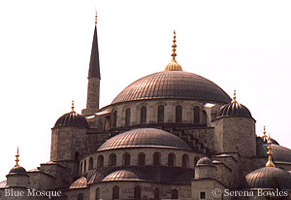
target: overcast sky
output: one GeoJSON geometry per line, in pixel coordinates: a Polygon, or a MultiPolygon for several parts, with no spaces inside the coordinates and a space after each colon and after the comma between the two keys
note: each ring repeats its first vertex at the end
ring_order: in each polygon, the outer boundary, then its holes
{"type": "Polygon", "coordinates": [[[237,89],[237,100],[248,107],[256,121],[257,134],[262,135],[263,124],[267,126],[267,131],[282,145],[291,148],[291,125],[290,121],[291,83],[291,1],[258,1],[254,0],[236,1],[193,1],[149,0],[145,1],[127,0],[78,1],[52,0],[48,1],[16,0],[12,1],[4,0],[0,2],[0,66],[1,110],[0,155],[1,159],[0,180],[4,180],[5,176],[14,165],[17,144],[20,148],[20,164],[28,170],[38,167],[40,163],[49,161],[51,129],[58,118],[65,113],[70,111],[71,101],[75,100],[76,111],[80,113],[86,104],[87,76],[94,26],[95,7],[98,12],[98,33],[101,69],[101,106],[108,105],[121,90],[135,80],[149,74],[163,70],[170,60],[173,30],[177,31],[177,61],[185,71],[195,73],[213,81],[232,96],[233,90],[237,89]]]}

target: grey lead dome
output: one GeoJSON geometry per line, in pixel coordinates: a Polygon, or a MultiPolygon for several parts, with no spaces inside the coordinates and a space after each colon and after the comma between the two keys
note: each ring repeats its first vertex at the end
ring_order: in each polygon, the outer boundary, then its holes
{"type": "Polygon", "coordinates": [[[120,93],[116,97],[112,102],[112,104],[133,101],[151,99],[173,99],[196,100],[200,100],[210,102],[225,103],[230,103],[231,99],[220,87],[211,81],[198,75],[192,73],[181,71],[163,71],[161,72],[155,73],[144,77],[134,82],[128,86],[120,93]]]}
{"type": "Polygon", "coordinates": [[[111,138],[101,145],[97,151],[101,151],[117,149],[128,148],[141,148],[145,147],[158,148],[164,148],[175,149],[186,150],[188,151],[192,149],[182,140],[182,139],[177,136],[173,134],[159,129],[151,128],[139,128],[141,129],[136,129],[125,132],[117,135],[111,138]]]}

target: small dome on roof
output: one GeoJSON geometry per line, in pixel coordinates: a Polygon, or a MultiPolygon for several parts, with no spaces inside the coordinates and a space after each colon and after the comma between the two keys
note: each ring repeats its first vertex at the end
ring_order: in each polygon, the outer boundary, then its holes
{"type": "Polygon", "coordinates": [[[8,175],[27,175],[27,173],[25,169],[23,167],[19,166],[14,166],[10,171],[8,175]]]}
{"type": "Polygon", "coordinates": [[[104,143],[101,145],[97,151],[101,151],[117,149],[132,148],[144,148],[148,147],[155,148],[165,148],[182,150],[186,150],[188,151],[192,149],[182,140],[182,139],[175,135],[171,133],[167,132],[163,130],[152,128],[140,128],[138,129],[134,129],[117,135],[109,139],[104,143]]]}
{"type": "Polygon", "coordinates": [[[103,182],[123,181],[142,181],[146,180],[146,176],[142,173],[136,170],[130,169],[126,169],[128,170],[119,170],[111,173],[105,177],[102,181],[103,182]]]}
{"type": "Polygon", "coordinates": [[[75,189],[86,188],[87,186],[87,179],[84,177],[80,177],[80,178],[74,181],[69,188],[70,189],[75,189]]]}
{"type": "Polygon", "coordinates": [[[234,98],[232,102],[221,107],[217,115],[217,118],[228,117],[241,117],[252,118],[252,116],[248,108],[241,104],[237,102],[236,97],[236,91],[234,94],[234,98]]]}
{"type": "Polygon", "coordinates": [[[69,126],[88,127],[89,127],[88,123],[85,117],[79,114],[74,111],[67,113],[60,117],[56,122],[54,126],[54,128],[58,127],[69,126]]]}
{"type": "Polygon", "coordinates": [[[246,176],[246,180],[248,185],[248,188],[263,188],[261,189],[268,188],[291,189],[291,174],[284,170],[274,167],[265,167],[258,169],[250,173],[246,176]]]}
{"type": "Polygon", "coordinates": [[[212,160],[211,159],[207,157],[202,157],[204,158],[199,159],[196,165],[198,166],[199,165],[213,165],[212,160]]]}

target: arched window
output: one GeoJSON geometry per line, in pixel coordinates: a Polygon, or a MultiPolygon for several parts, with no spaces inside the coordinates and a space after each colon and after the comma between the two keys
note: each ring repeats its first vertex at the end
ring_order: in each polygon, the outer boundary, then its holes
{"type": "Polygon", "coordinates": [[[116,128],[117,124],[117,111],[114,111],[113,115],[112,126],[114,128],[116,128]]]}
{"type": "Polygon", "coordinates": [[[188,155],[184,154],[182,157],[182,167],[188,167],[189,165],[189,159],[188,155]]]}
{"type": "Polygon", "coordinates": [[[130,156],[128,153],[124,153],[123,158],[123,166],[129,166],[130,164],[131,157],[130,156]]]}
{"type": "Polygon", "coordinates": [[[205,111],[203,111],[202,114],[202,124],[206,125],[207,123],[207,115],[205,111]]]}
{"type": "Polygon", "coordinates": [[[77,197],[77,200],[83,200],[84,197],[82,196],[84,196],[83,193],[79,193],[77,197]]]}
{"type": "Polygon", "coordinates": [[[160,193],[158,188],[155,188],[154,191],[154,200],[160,200],[160,193]]]}
{"type": "Polygon", "coordinates": [[[164,123],[164,106],[163,105],[159,105],[158,108],[158,115],[157,119],[158,123],[164,123]]]}
{"type": "Polygon", "coordinates": [[[147,110],[145,106],[142,106],[141,109],[140,118],[140,122],[141,124],[145,124],[146,122],[147,114],[147,110]]]}
{"type": "Polygon", "coordinates": [[[119,199],[119,187],[118,186],[114,186],[112,190],[112,199],[114,200],[119,199]]]}
{"type": "Polygon", "coordinates": [[[197,163],[200,158],[201,157],[197,156],[194,158],[194,167],[195,167],[197,163]]]}
{"type": "Polygon", "coordinates": [[[89,170],[92,170],[93,168],[93,159],[94,158],[90,157],[89,162],[89,170]]]}
{"type": "Polygon", "coordinates": [[[83,165],[83,163],[81,161],[80,168],[80,173],[82,173],[83,165]]]}
{"type": "Polygon", "coordinates": [[[110,154],[109,159],[109,166],[116,166],[116,155],[114,154],[110,154]]]}
{"type": "Polygon", "coordinates": [[[181,123],[182,121],[182,106],[178,105],[177,107],[176,105],[176,123],[181,123]]]}
{"type": "Polygon", "coordinates": [[[138,156],[138,165],[141,166],[145,166],[145,154],[143,153],[139,153],[138,156]]]}
{"type": "Polygon", "coordinates": [[[171,192],[171,199],[178,199],[178,191],[175,189],[174,188],[171,192]]]}
{"type": "Polygon", "coordinates": [[[168,166],[175,166],[175,154],[174,153],[170,153],[168,156],[168,166]]]}
{"type": "Polygon", "coordinates": [[[141,188],[138,186],[137,185],[134,189],[134,199],[136,200],[140,200],[141,198],[141,188]]]}
{"type": "Polygon", "coordinates": [[[125,126],[129,126],[130,124],[131,116],[131,112],[130,108],[127,108],[125,114],[125,126]]]}
{"type": "Polygon", "coordinates": [[[194,109],[194,123],[200,123],[200,108],[197,106],[195,106],[194,109]]]}
{"type": "Polygon", "coordinates": [[[97,167],[99,168],[104,166],[104,159],[103,155],[99,155],[97,161],[97,167]]]}
{"type": "Polygon", "coordinates": [[[97,188],[95,194],[96,192],[95,196],[95,200],[99,200],[100,198],[100,188],[97,188]]]}
{"type": "Polygon", "coordinates": [[[153,165],[157,165],[156,166],[160,165],[160,154],[157,152],[156,151],[153,155],[153,165]]]}
{"type": "Polygon", "coordinates": [[[84,173],[87,171],[87,164],[85,159],[84,161],[84,171],[83,169],[84,173]]]}

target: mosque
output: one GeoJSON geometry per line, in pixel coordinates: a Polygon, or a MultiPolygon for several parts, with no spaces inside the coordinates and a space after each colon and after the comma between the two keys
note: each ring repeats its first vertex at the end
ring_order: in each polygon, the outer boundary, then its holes
{"type": "Polygon", "coordinates": [[[210,80],[196,74],[183,71],[182,66],[176,61],[176,35],[174,31],[172,59],[163,71],[157,72],[141,78],[131,84],[121,91],[108,106],[99,109],[100,87],[101,81],[97,32],[97,17],[96,15],[88,77],[87,100],[86,108],[79,114],[74,111],[74,103],[71,111],[58,118],[52,129],[50,161],[41,164],[35,169],[27,170],[19,165],[19,152],[17,151],[15,166],[8,172],[6,180],[0,182],[0,200],[56,199],[69,200],[109,200],[113,199],[128,200],[151,200],[174,199],[194,200],[251,199],[291,199],[291,149],[282,146],[273,138],[267,136],[265,129],[262,134],[257,135],[255,131],[256,121],[247,107],[239,103],[235,93],[233,99],[221,88],[210,80]]]}

